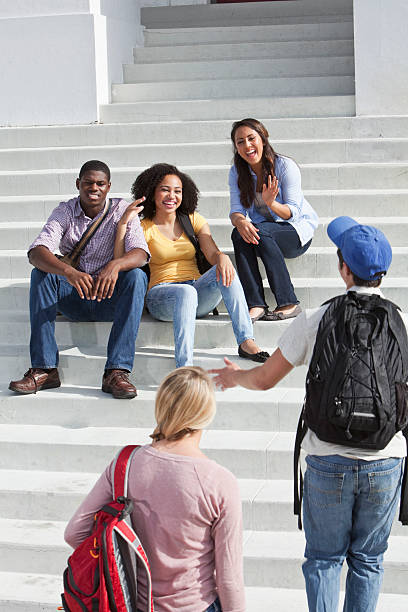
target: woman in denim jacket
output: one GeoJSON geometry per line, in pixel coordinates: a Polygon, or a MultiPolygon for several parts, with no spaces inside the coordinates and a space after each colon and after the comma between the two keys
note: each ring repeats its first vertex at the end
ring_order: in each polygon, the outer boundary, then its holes
{"type": "Polygon", "coordinates": [[[254,118],[246,118],[233,124],[231,135],[234,148],[234,163],[229,174],[230,202],[230,217],[234,228],[232,235],[238,273],[243,287],[252,321],[261,320],[272,321],[295,317],[301,310],[285,262],[285,258],[294,258],[303,254],[310,246],[314,231],[318,224],[317,214],[304,197],[301,187],[301,177],[299,167],[292,159],[276,153],[268,141],[268,132],[264,125],[254,118]],[[274,312],[269,312],[266,302],[257,257],[261,259],[265,267],[268,282],[277,304],[274,312]]]}

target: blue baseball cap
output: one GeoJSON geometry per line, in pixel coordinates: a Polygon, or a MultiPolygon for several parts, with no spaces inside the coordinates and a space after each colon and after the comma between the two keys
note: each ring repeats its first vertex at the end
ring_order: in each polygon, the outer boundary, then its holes
{"type": "Polygon", "coordinates": [[[328,236],[341,251],[344,261],[355,275],[363,280],[374,280],[381,277],[388,269],[391,263],[392,257],[392,250],[389,242],[381,230],[372,226],[366,225],[362,225],[350,217],[346,216],[340,216],[331,221],[328,226],[327,231],[328,236]]]}

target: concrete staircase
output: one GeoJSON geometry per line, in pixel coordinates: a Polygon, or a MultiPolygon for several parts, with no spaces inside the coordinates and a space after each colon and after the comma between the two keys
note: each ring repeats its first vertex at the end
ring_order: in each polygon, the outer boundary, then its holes
{"type": "MultiPolygon", "coordinates": [[[[28,293],[30,268],[25,251],[53,207],[73,194],[78,167],[89,158],[103,158],[113,169],[113,194],[127,197],[130,185],[140,170],[157,161],[176,163],[193,176],[201,190],[200,212],[208,218],[217,243],[232,256],[228,215],[227,173],[232,157],[229,136],[231,121],[249,115],[261,119],[268,126],[275,149],[294,157],[300,165],[306,195],[322,219],[311,248],[302,258],[288,263],[302,307],[315,306],[343,289],[337,274],[335,251],[324,234],[328,221],[337,214],[348,214],[382,227],[394,246],[394,260],[384,285],[386,295],[408,310],[406,255],[408,176],[408,117],[354,118],[352,2],[348,0],[302,0],[282,2],[143,9],[146,47],[135,49],[135,63],[124,67],[125,84],[112,86],[113,104],[102,108],[104,125],[0,129],[0,245],[0,555],[0,611],[54,611],[61,591],[60,575],[69,551],[62,538],[64,525],[118,447],[128,442],[145,443],[152,429],[154,392],[163,375],[174,367],[171,325],[144,316],[137,342],[133,378],[140,392],[136,401],[118,402],[101,393],[99,388],[110,324],[57,322],[57,335],[61,350],[62,389],[19,398],[7,390],[8,381],[23,373],[28,365],[28,293]]],[[[303,395],[304,368],[299,368],[274,390],[256,393],[240,389],[217,394],[218,413],[212,429],[204,435],[203,450],[237,474],[241,487],[245,527],[245,571],[248,611],[307,609],[301,571],[304,542],[292,513],[291,467],[294,431],[303,395]]],[[[195,362],[208,368],[220,365],[225,354],[245,368],[254,365],[239,359],[227,315],[197,321],[195,362]]],[[[406,532],[395,523],[386,560],[384,590],[378,610],[400,612],[408,609],[406,532]]],[[[287,323],[257,322],[254,335],[263,348],[272,350],[287,323]]]]}

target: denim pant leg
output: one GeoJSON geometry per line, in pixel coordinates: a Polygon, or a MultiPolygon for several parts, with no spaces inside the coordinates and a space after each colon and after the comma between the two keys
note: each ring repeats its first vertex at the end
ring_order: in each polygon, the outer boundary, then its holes
{"type": "Polygon", "coordinates": [[[120,272],[118,278],[113,295],[109,300],[105,299],[100,302],[94,302],[95,308],[95,320],[113,321],[108,343],[105,369],[122,369],[132,371],[135,352],[135,343],[143,310],[147,284],[147,276],[141,269],[135,268],[127,271],[120,272]]]}
{"type": "Polygon", "coordinates": [[[399,500],[402,475],[402,460],[393,458],[376,461],[366,461],[351,459],[337,455],[318,457],[309,455],[306,459],[308,465],[305,477],[303,514],[306,540],[306,561],[303,566],[310,612],[337,612],[339,591],[339,577],[342,563],[346,556],[349,568],[347,579],[344,612],[374,612],[380,590],[383,572],[382,561],[393,520],[399,500]]]}
{"type": "Polygon", "coordinates": [[[219,598],[217,596],[217,599],[203,612],[222,612],[222,610],[219,598]]]}
{"type": "Polygon", "coordinates": [[[193,283],[198,295],[197,317],[207,315],[219,302],[222,296],[231,320],[235,337],[238,345],[248,339],[254,339],[253,328],[241,283],[237,274],[229,287],[224,286],[221,279],[217,282],[216,275],[216,266],[214,266],[193,283]]]}
{"type": "Polygon", "coordinates": [[[393,521],[400,499],[400,495],[403,472],[403,459],[391,458],[377,461],[359,461],[359,470],[358,493],[354,509],[351,541],[347,555],[348,570],[344,608],[344,612],[374,612],[380,591],[383,575],[383,555],[387,548],[387,544],[393,521]]]}
{"type": "Polygon", "coordinates": [[[267,221],[256,224],[259,232],[259,243],[256,247],[257,254],[261,259],[265,267],[269,285],[276,299],[277,307],[293,304],[298,304],[299,302],[295,293],[285,261],[285,257],[289,259],[298,257],[302,254],[309,248],[311,241],[302,247],[300,241],[298,234],[292,225],[288,223],[277,223],[267,221]]]}
{"type": "Polygon", "coordinates": [[[43,272],[35,268],[31,272],[30,295],[29,301],[30,307],[31,337],[30,344],[31,366],[37,368],[51,368],[58,367],[59,359],[58,349],[55,338],[55,322],[57,309],[70,318],[71,311],[77,313],[79,320],[86,320],[90,301],[81,300],[76,290],[66,281],[65,277],[43,272]]]}
{"type": "Polygon", "coordinates": [[[262,278],[259,270],[257,258],[257,253],[255,245],[246,243],[240,235],[235,227],[231,236],[233,244],[237,270],[245,295],[248,308],[259,307],[267,307],[264,292],[262,278]]]}
{"type": "Polygon", "coordinates": [[[151,315],[155,318],[162,321],[173,321],[176,367],[181,367],[187,365],[193,365],[193,351],[194,345],[195,323],[198,302],[197,291],[192,285],[192,280],[184,283],[164,283],[154,286],[148,291],[146,300],[148,309],[151,315]]]}
{"type": "Polygon", "coordinates": [[[304,482],[303,509],[303,522],[306,540],[305,561],[302,568],[305,579],[309,610],[311,612],[337,612],[340,588],[340,572],[349,546],[352,528],[354,496],[352,467],[347,468],[336,463],[336,459],[343,460],[341,456],[314,456],[310,455],[306,457],[307,467],[304,482]]]}

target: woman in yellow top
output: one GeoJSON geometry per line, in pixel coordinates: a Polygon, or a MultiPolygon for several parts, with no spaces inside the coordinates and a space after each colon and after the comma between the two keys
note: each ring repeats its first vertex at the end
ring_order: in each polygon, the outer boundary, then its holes
{"type": "Polygon", "coordinates": [[[115,246],[115,257],[121,257],[127,224],[141,209],[138,205],[145,197],[142,225],[151,255],[149,264],[151,273],[146,301],[149,312],[155,318],[162,321],[173,321],[176,367],[193,364],[195,318],[207,315],[223,299],[231,319],[238,347],[238,355],[262,363],[269,357],[268,353],[261,351],[254,341],[252,324],[249,315],[243,290],[229,257],[220,251],[212,238],[208,223],[196,210],[199,192],[191,178],[172,165],[161,163],[153,166],[141,173],[133,184],[131,190],[136,202],[129,206],[118,225],[115,246]],[[188,215],[204,255],[213,267],[201,276],[197,266],[194,247],[184,232],[177,217],[180,212],[188,215]]]}

